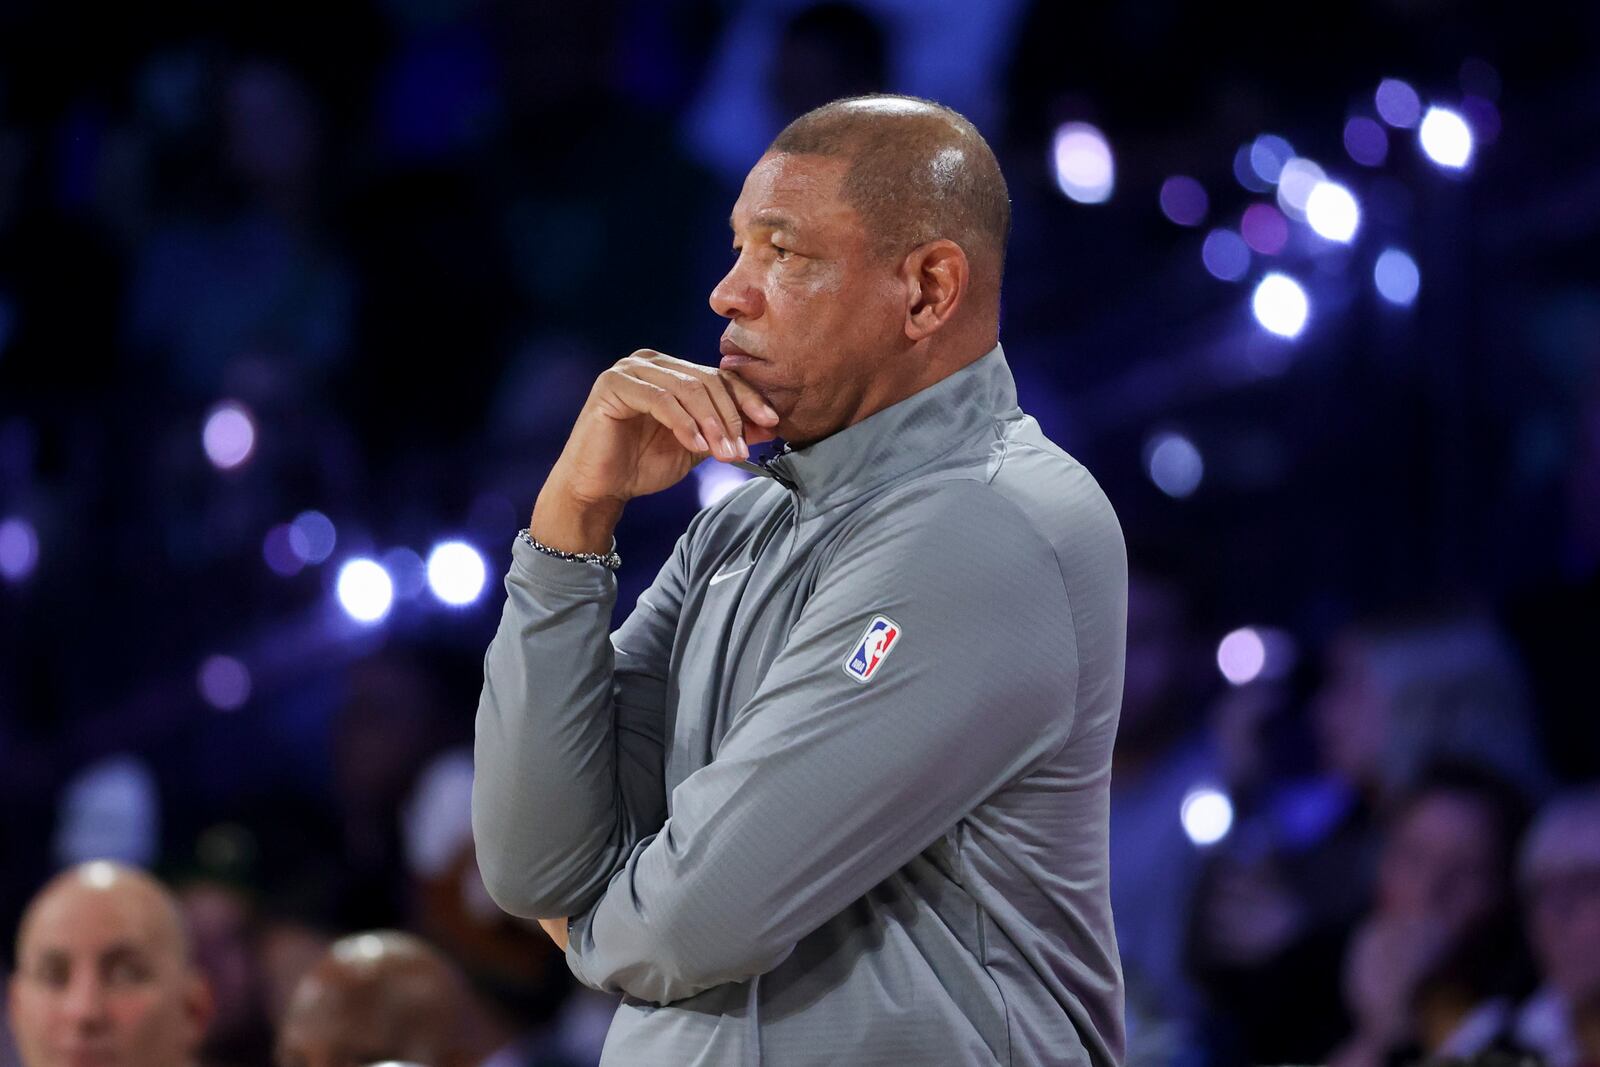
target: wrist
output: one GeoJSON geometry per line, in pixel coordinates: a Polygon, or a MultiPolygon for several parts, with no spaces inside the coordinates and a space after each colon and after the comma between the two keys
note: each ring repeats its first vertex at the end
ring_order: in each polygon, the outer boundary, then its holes
{"type": "Polygon", "coordinates": [[[543,544],[565,552],[602,554],[610,552],[614,541],[614,531],[623,509],[622,501],[611,500],[586,500],[558,483],[547,483],[539,495],[528,526],[531,536],[543,544]]]}

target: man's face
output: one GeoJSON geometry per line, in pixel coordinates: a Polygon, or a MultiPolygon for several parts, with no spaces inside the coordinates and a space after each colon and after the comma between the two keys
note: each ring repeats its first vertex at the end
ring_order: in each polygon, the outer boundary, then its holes
{"type": "Polygon", "coordinates": [[[723,333],[723,366],[753,385],[782,417],[777,431],[795,445],[808,444],[853,423],[899,397],[911,368],[895,358],[909,345],[904,332],[908,291],[898,276],[898,264],[876,251],[861,216],[840,197],[839,186],[850,165],[847,158],[769,153],[748,174],[730,218],[736,261],[710,295],[711,308],[731,321],[723,333]]]}
{"type": "Polygon", "coordinates": [[[439,1065],[453,1062],[443,1041],[433,1034],[432,1017],[415,1012],[401,1013],[399,998],[384,999],[380,990],[340,972],[324,970],[309,975],[296,989],[280,1029],[276,1054],[279,1067],[358,1067],[379,1062],[398,1061],[439,1065]]]}
{"type": "Polygon", "coordinates": [[[30,1067],[179,1067],[190,1062],[202,1036],[207,1004],[202,981],[187,964],[172,920],[154,894],[124,884],[101,889],[69,882],[38,904],[24,933],[9,994],[11,1021],[23,1062],[30,1067]]]}
{"type": "Polygon", "coordinates": [[[1471,795],[1441,790],[1421,797],[1409,807],[1389,835],[1379,864],[1379,893],[1383,910],[1391,915],[1436,919],[1455,934],[1486,917],[1500,904],[1508,888],[1508,872],[1500,869],[1495,814],[1485,803],[1471,795]]]}

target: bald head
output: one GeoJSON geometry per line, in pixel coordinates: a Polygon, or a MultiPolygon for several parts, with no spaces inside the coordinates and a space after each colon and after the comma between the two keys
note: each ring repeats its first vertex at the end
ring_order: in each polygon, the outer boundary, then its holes
{"type": "Polygon", "coordinates": [[[295,989],[280,1031],[278,1057],[281,1067],[348,1067],[386,1061],[408,1061],[435,1067],[448,1067],[469,1061],[464,1025],[468,1004],[464,983],[452,964],[419,938],[392,930],[358,934],[336,942],[295,989]]]}
{"type": "Polygon", "coordinates": [[[972,123],[953,109],[914,96],[872,95],[834,101],[796,118],[773,141],[767,152],[845,158],[850,161],[839,191],[871,230],[875,247],[885,256],[897,256],[928,241],[943,238],[959,244],[973,264],[973,283],[980,290],[991,287],[997,292],[1010,224],[1009,194],[1000,167],[987,142],[972,123]]]}
{"type": "Polygon", "coordinates": [[[175,900],[165,887],[143,872],[116,863],[97,861],[69,869],[50,881],[29,904],[19,928],[16,947],[17,970],[11,984],[9,1002],[13,1029],[27,1067],[52,1067],[88,1058],[134,1067],[191,1063],[212,1009],[206,987],[191,963],[187,939],[175,900]]]}

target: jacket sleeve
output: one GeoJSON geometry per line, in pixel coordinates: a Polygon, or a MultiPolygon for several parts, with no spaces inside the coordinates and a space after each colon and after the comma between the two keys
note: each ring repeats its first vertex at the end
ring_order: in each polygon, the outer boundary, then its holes
{"type": "Polygon", "coordinates": [[[639,840],[658,829],[666,815],[663,769],[664,704],[667,670],[681,606],[687,534],[622,627],[607,639],[617,583],[609,570],[552,558],[517,540],[505,583],[507,597],[499,627],[484,657],[484,681],[476,718],[472,820],[479,867],[490,896],[507,912],[529,918],[564,917],[589,908],[639,840]]]}
{"type": "Polygon", "coordinates": [[[654,836],[639,843],[592,910],[575,917],[569,926],[568,965],[587,986],[663,1004],[770,971],[806,936],[937,840],[988,797],[1043,763],[1065,743],[1073,723],[1077,656],[1071,613],[1056,555],[1015,506],[979,482],[961,481],[908,490],[870,522],[842,534],[787,642],[749,702],[739,710],[711,762],[684,780],[672,795],[671,816],[654,836]],[[865,681],[845,670],[881,616],[897,633],[865,681]]]}

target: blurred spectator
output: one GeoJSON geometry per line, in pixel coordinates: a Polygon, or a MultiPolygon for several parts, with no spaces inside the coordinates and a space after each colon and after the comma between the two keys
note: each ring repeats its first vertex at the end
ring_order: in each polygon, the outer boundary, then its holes
{"type": "Polygon", "coordinates": [[[1527,905],[1530,934],[1543,985],[1522,1007],[1517,1022],[1517,1039],[1543,1056],[1551,1067],[1570,1067],[1595,1060],[1594,1031],[1597,1007],[1600,1003],[1600,787],[1590,786],[1558,796],[1540,813],[1522,851],[1519,873],[1527,905]]]}
{"type": "Polygon", "coordinates": [[[1187,835],[1180,817],[1186,795],[1198,787],[1221,787],[1220,769],[1198,700],[1205,676],[1189,621],[1186,594],[1174,582],[1136,564],[1130,574],[1127,660],[1121,717],[1114,754],[1110,802],[1111,896],[1130,1014],[1129,1062],[1147,1061],[1147,1045],[1184,1047],[1193,1041],[1187,1027],[1198,1006],[1182,966],[1183,926],[1200,864],[1200,851],[1187,835]]]}
{"type": "MultiPolygon", "coordinates": [[[[1240,1054],[1257,1061],[1321,1058],[1350,1030],[1337,978],[1354,927],[1368,906],[1379,854],[1378,822],[1428,765],[1447,760],[1484,767],[1535,795],[1546,780],[1517,666],[1500,635],[1483,616],[1468,613],[1350,626],[1331,645],[1324,682],[1310,704],[1323,776],[1283,782],[1268,792],[1258,810],[1246,813],[1203,874],[1191,923],[1191,959],[1222,1019],[1221,1044],[1242,1043],[1240,1054]]],[[[1376,943],[1357,953],[1360,960],[1384,958],[1376,943]]],[[[1404,944],[1420,954],[1424,943],[1413,939],[1404,944]]]]}
{"type": "Polygon", "coordinates": [[[989,130],[996,117],[998,71],[1011,33],[1024,5],[1023,0],[998,0],[977,6],[950,0],[864,0],[857,4],[817,4],[810,0],[765,0],[738,6],[716,50],[702,90],[686,116],[686,134],[693,151],[729,185],[736,185],[763,148],[798,111],[783,110],[791,101],[831,99],[863,90],[904,92],[936,99],[970,116],[981,129],[989,130]],[[883,75],[880,84],[871,82],[874,61],[883,75]]]}
{"type": "Polygon", "coordinates": [[[192,1064],[211,1014],[211,998],[204,980],[193,963],[173,895],[148,875],[115,863],[95,861],[67,870],[42,888],[24,915],[18,935],[18,966],[9,997],[11,1023],[25,1067],[72,1067],[85,1063],[114,1063],[131,1067],[185,1067],[192,1064]]]}
{"type": "Polygon", "coordinates": [[[178,889],[178,901],[197,963],[213,993],[214,1015],[200,1054],[205,1067],[270,1067],[272,1043],[262,1001],[257,922],[254,903],[242,889],[216,879],[197,879],[186,882],[178,889]]]}
{"type": "Polygon", "coordinates": [[[206,402],[249,385],[268,391],[271,400],[307,395],[328,381],[347,351],[351,326],[352,285],[342,261],[330,251],[319,229],[320,191],[317,171],[323,144],[314,102],[301,81],[282,64],[248,60],[227,73],[221,96],[221,168],[224,185],[212,211],[169,220],[140,249],[130,296],[127,333],[134,348],[150,357],[171,389],[206,402]]]}
{"type": "Polygon", "coordinates": [[[614,997],[576,986],[561,952],[535,924],[505,914],[490,899],[479,874],[471,832],[472,757],[469,747],[445,752],[426,767],[405,810],[406,852],[414,889],[417,928],[461,965],[483,1009],[486,1040],[497,1052],[488,1062],[498,1067],[531,1063],[596,1063],[617,1004],[614,997]]]}
{"type": "Polygon", "coordinates": [[[125,752],[96,762],[77,772],[63,790],[55,833],[54,852],[57,865],[70,866],[98,858],[114,859],[133,866],[148,867],[156,861],[161,837],[159,800],[154,776],[145,760],[125,752]]]}
{"type": "Polygon", "coordinates": [[[358,933],[334,943],[322,960],[298,983],[278,1037],[278,1067],[354,1067],[388,1061],[403,1061],[435,1067],[468,1067],[479,1062],[483,1051],[473,1030],[470,1000],[459,974],[440,954],[416,937],[392,931],[358,933]]]}
{"type": "Polygon", "coordinates": [[[1516,918],[1513,877],[1516,848],[1526,814],[1520,793],[1500,779],[1469,766],[1442,765],[1428,772],[1395,806],[1385,825],[1377,876],[1375,906],[1356,931],[1344,967],[1345,997],[1356,1027],[1330,1061],[1342,1067],[1377,1067],[1399,1056],[1405,1063],[1419,1057],[1470,1056],[1492,1049],[1517,1052],[1510,1039],[1512,1007],[1531,983],[1516,918]]]}

